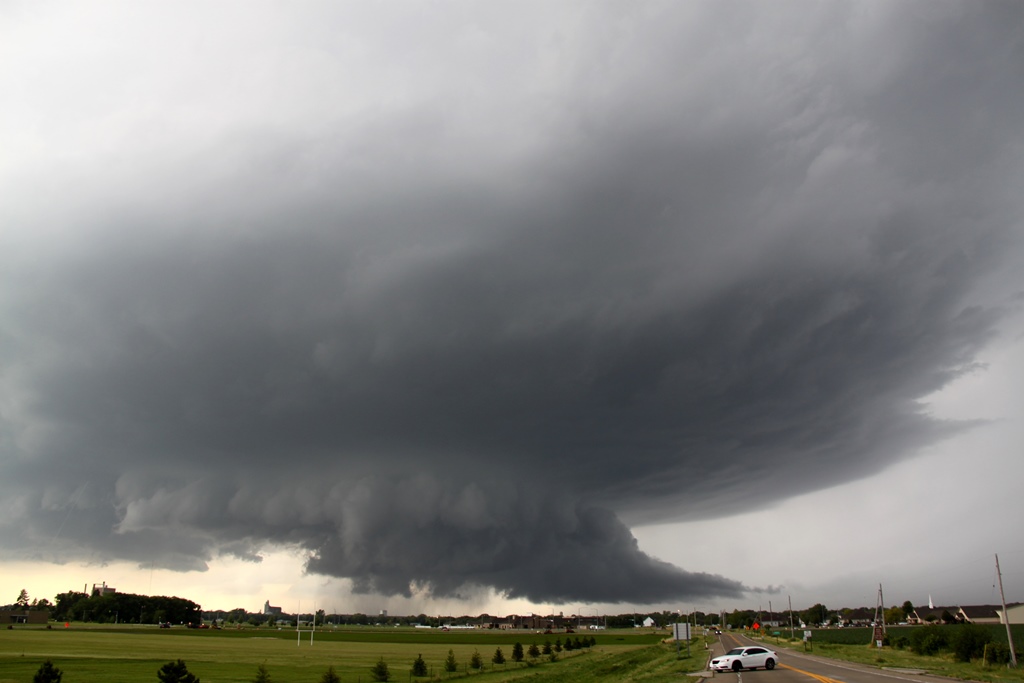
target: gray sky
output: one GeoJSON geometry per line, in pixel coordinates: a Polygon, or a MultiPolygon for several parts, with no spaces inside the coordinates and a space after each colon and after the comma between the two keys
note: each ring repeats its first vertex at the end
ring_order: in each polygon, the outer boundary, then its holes
{"type": "Polygon", "coordinates": [[[122,588],[174,575],[220,607],[214,576],[237,563],[271,572],[271,557],[290,557],[292,573],[320,583],[285,594],[415,605],[740,605],[810,593],[809,602],[874,603],[874,585],[890,580],[917,603],[926,582],[960,603],[987,601],[993,552],[1005,553],[1015,600],[1024,599],[1024,546],[1008,529],[1019,511],[1005,482],[1020,481],[1021,280],[1024,137],[1024,8],[1018,3],[926,2],[895,3],[163,3],[5,3],[0,12],[0,464],[0,545],[20,557],[3,568],[5,583],[27,581],[25,566],[76,587],[117,566],[122,588]]]}

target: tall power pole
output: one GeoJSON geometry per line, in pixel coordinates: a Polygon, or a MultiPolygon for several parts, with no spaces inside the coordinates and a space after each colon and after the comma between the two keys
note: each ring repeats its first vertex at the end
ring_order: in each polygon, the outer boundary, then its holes
{"type": "Polygon", "coordinates": [[[792,640],[795,636],[794,624],[791,597],[792,596],[787,596],[788,600],[789,610],[789,614],[791,629],[791,638],[792,640]]]}
{"type": "Polygon", "coordinates": [[[1013,639],[1004,595],[1000,569],[999,565],[998,554],[995,554],[995,560],[1001,599],[1003,620],[1005,624],[1010,652],[1011,660],[1013,668],[1017,666],[1017,662],[1013,639]]]}

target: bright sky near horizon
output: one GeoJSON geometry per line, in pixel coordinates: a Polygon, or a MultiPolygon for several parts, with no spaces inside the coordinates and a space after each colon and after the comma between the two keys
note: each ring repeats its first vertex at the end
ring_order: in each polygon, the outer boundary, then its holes
{"type": "Polygon", "coordinates": [[[998,603],[994,555],[999,554],[1008,602],[1024,601],[1024,542],[1017,531],[1024,436],[1024,197],[1024,5],[1014,2],[703,2],[684,3],[360,2],[4,3],[0,10],[0,541],[0,605],[25,588],[36,599],[104,581],[122,591],[183,596],[212,609],[318,606],[330,611],[451,614],[699,609],[872,606],[880,583],[890,604],[998,603]]]}

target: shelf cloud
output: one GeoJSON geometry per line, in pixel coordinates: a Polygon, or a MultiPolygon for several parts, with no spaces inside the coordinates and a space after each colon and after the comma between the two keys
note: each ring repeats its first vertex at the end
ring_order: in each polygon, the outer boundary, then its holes
{"type": "Polygon", "coordinates": [[[975,423],[935,419],[921,401],[971,370],[1015,300],[1005,274],[1020,264],[1023,59],[1017,4],[710,4],[441,5],[434,11],[326,4],[219,9],[189,4],[78,18],[94,30],[58,43],[72,6],[7,7],[0,43],[41,46],[34,71],[2,69],[0,84],[26,96],[0,119],[0,141],[11,153],[0,169],[0,250],[0,541],[9,551],[46,561],[126,559],[188,572],[224,554],[259,562],[261,548],[281,544],[306,551],[308,572],[351,579],[357,592],[459,596],[482,587],[537,601],[653,602],[767,590],[669,564],[640,548],[630,529],[638,524],[723,517],[872,475],[975,423]]]}

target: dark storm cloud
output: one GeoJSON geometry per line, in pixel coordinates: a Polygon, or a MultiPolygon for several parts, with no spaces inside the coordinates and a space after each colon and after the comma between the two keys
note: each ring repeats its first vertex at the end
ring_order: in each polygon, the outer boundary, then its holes
{"type": "MultiPolygon", "coordinates": [[[[931,419],[919,400],[973,368],[1009,297],[990,276],[1018,262],[1022,46],[1007,5],[867,6],[865,13],[793,4],[784,15],[732,14],[714,3],[691,11],[651,5],[617,18],[579,13],[515,59],[514,39],[532,28],[483,26],[483,64],[438,59],[374,65],[383,82],[420,68],[434,90],[404,81],[395,93],[369,82],[345,95],[289,81],[274,42],[254,59],[284,69],[253,77],[262,85],[295,88],[316,107],[276,101],[269,110],[195,101],[211,120],[231,122],[210,139],[174,129],[180,150],[135,158],[141,172],[129,173],[103,150],[80,171],[38,165],[11,176],[23,195],[2,204],[22,235],[8,238],[3,282],[2,522],[4,545],[41,558],[131,559],[178,569],[200,569],[219,553],[256,561],[267,542],[304,547],[311,572],[352,578],[357,591],[459,595],[480,585],[536,601],[633,601],[738,595],[750,588],[720,576],[689,573],[641,551],[626,524],[720,516],[870,475],[967,425],[931,419]],[[65,202],[40,199],[52,186],[65,202]]],[[[350,55],[326,41],[319,67],[341,77],[350,55]]],[[[448,37],[428,30],[409,49],[448,37]]]]}

